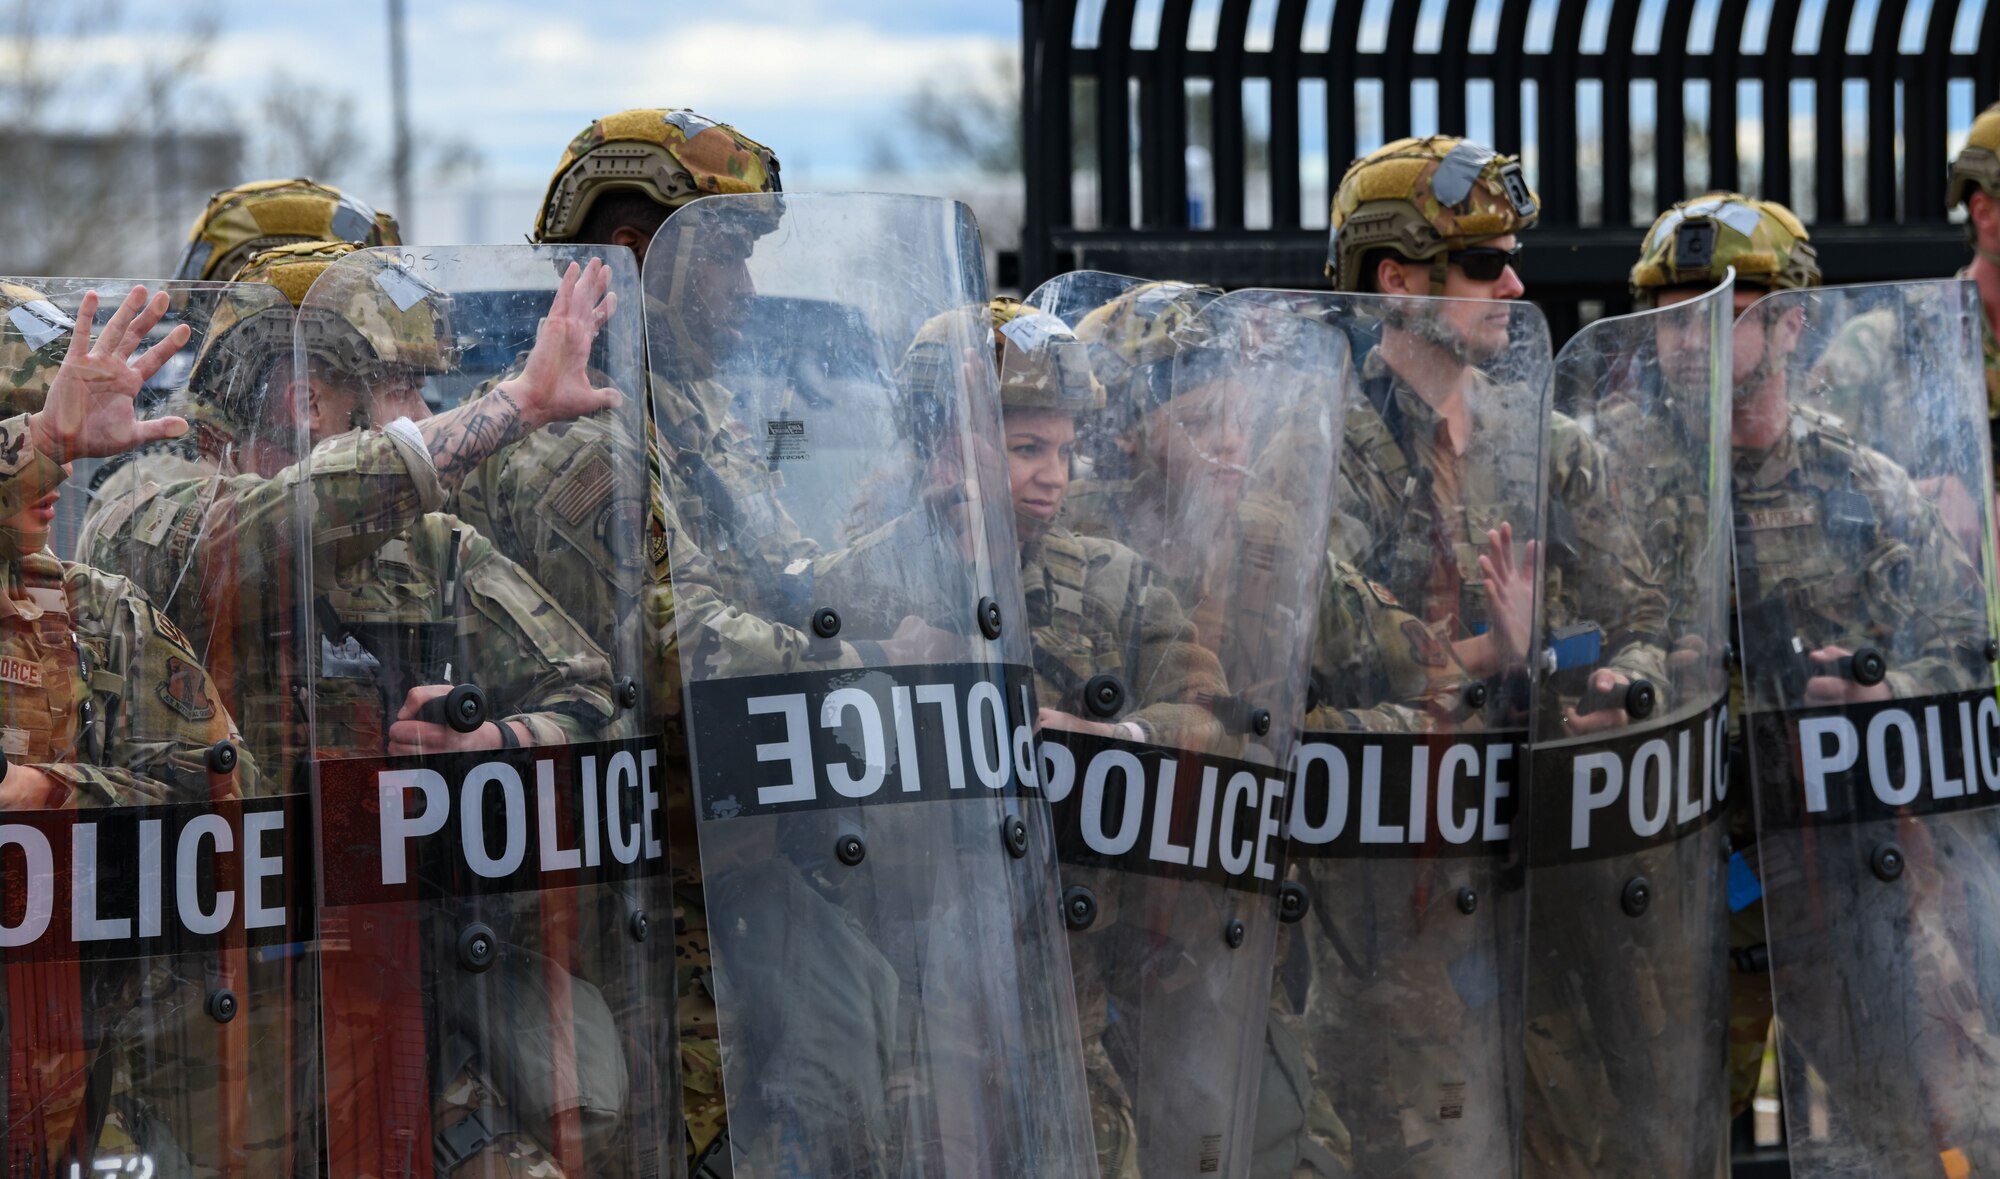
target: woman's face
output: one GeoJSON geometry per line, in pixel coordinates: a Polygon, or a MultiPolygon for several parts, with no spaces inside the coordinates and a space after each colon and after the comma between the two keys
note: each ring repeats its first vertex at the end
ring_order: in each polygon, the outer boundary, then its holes
{"type": "Polygon", "coordinates": [[[1141,420],[1132,447],[1144,460],[1164,474],[1172,486],[1186,488],[1208,486],[1230,501],[1239,493],[1247,473],[1248,441],[1242,429],[1240,390],[1232,379],[1224,378],[1182,393],[1151,410],[1141,420]]]}
{"type": "Polygon", "coordinates": [[[1003,416],[1011,495],[1018,523],[1048,525],[1060,513],[1069,483],[1076,433],[1074,417],[1067,411],[1052,409],[1009,408],[1003,416]]]}
{"type": "MultiPolygon", "coordinates": [[[[0,518],[0,528],[18,538],[21,551],[25,553],[36,552],[47,545],[56,513],[56,506],[60,497],[59,489],[52,488],[47,494],[8,517],[0,518]]],[[[72,469],[72,464],[65,464],[66,472],[72,469]]]]}

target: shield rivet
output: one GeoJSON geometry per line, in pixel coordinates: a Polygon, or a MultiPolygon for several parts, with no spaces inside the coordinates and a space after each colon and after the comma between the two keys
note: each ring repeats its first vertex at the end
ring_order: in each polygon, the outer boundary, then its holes
{"type": "Polygon", "coordinates": [[[206,765],[210,772],[219,775],[226,775],[234,771],[238,763],[238,752],[230,741],[225,739],[215,743],[208,748],[205,755],[206,765]]]}
{"type": "Polygon", "coordinates": [[[1475,682],[1467,686],[1464,692],[1463,697],[1466,707],[1474,712],[1483,711],[1487,704],[1489,697],[1489,692],[1486,684],[1482,682],[1475,682]]]}
{"type": "Polygon", "coordinates": [[[1851,677],[1858,684],[1865,686],[1873,686],[1882,683],[1886,675],[1886,659],[1879,650],[1871,647],[1864,647],[1854,653],[1851,666],[1851,677]]]}
{"type": "Polygon", "coordinates": [[[457,942],[457,953],[461,966],[469,972],[478,973],[490,968],[497,956],[497,936],[491,928],[483,923],[476,922],[466,926],[459,935],[457,942]]]}
{"type": "Polygon", "coordinates": [[[1986,661],[1992,663],[2000,660],[2000,639],[1990,638],[1984,644],[1983,651],[1986,661]]]}
{"type": "Polygon", "coordinates": [[[811,624],[813,632],[821,638],[831,639],[837,635],[841,628],[841,620],[837,611],[830,607],[822,607],[813,614],[811,624]]]}
{"type": "Polygon", "coordinates": [[[1094,923],[1097,912],[1097,904],[1093,892],[1085,886],[1073,886],[1063,893],[1063,912],[1066,925],[1073,930],[1085,930],[1094,923]]]}
{"type": "Polygon", "coordinates": [[[836,855],[842,864],[849,866],[856,866],[864,860],[866,855],[865,844],[859,836],[850,834],[841,837],[836,844],[836,855]]]}
{"type": "Polygon", "coordinates": [[[981,597],[977,607],[977,618],[981,631],[988,640],[998,640],[1002,633],[1002,615],[998,604],[990,597],[981,597]]]}
{"type": "Polygon", "coordinates": [[[238,1000],[232,991],[226,988],[213,991],[206,997],[205,1006],[206,1013],[217,1023],[229,1023],[238,1012],[238,1000]]]}
{"type": "Polygon", "coordinates": [[[1288,923],[1295,923],[1303,919],[1309,908],[1309,896],[1304,886],[1295,881],[1287,881],[1280,887],[1279,914],[1281,921],[1288,923]]]}
{"type": "Polygon", "coordinates": [[[1477,910],[1479,899],[1477,891],[1469,886],[1459,888],[1455,902],[1461,914],[1472,915],[1477,910]]]}
{"type": "Polygon", "coordinates": [[[1645,719],[1652,714],[1657,704],[1657,691],[1651,683],[1643,679],[1632,681],[1626,690],[1625,710],[1632,719],[1645,719]]]}
{"type": "Polygon", "coordinates": [[[1904,871],[1905,859],[1899,848],[1892,844],[1883,844],[1876,847],[1871,856],[1871,868],[1878,879],[1884,882],[1892,882],[1900,878],[1904,871]]]}
{"type": "Polygon", "coordinates": [[[1652,896],[1651,884],[1645,876],[1632,877],[1625,885],[1621,897],[1621,906],[1627,915],[1635,918],[1644,915],[1650,907],[1652,896]]]}
{"type": "Polygon", "coordinates": [[[1272,728],[1272,716],[1268,709],[1259,708],[1252,713],[1250,727],[1257,736],[1267,736],[1272,728]]]}
{"type": "Polygon", "coordinates": [[[1017,816],[1008,816],[1003,823],[1003,842],[1009,853],[1016,858],[1023,858],[1029,850],[1028,831],[1023,820],[1017,816]]]}
{"type": "Polygon", "coordinates": [[[1108,719],[1116,715],[1123,703],[1125,691],[1121,681],[1114,675],[1106,673],[1091,677],[1084,686],[1084,703],[1088,711],[1099,718],[1108,719]]]}
{"type": "Polygon", "coordinates": [[[628,920],[628,931],[633,940],[637,942],[642,942],[646,941],[650,931],[649,917],[644,910],[633,911],[628,920]]]}
{"type": "Polygon", "coordinates": [[[1232,949],[1240,948],[1244,943],[1246,936],[1246,929],[1242,920],[1232,918],[1226,925],[1224,931],[1224,939],[1227,945],[1232,949]]]}
{"type": "Polygon", "coordinates": [[[639,701],[639,686],[634,678],[627,676],[616,680],[613,687],[615,701],[620,708],[627,710],[635,708],[639,701]]]}

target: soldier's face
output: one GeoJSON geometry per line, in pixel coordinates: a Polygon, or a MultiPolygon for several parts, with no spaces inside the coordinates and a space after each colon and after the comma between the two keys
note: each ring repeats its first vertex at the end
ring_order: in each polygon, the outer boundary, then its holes
{"type": "MultiPolygon", "coordinates": [[[[1520,299],[1526,288],[1511,264],[1503,268],[1498,278],[1483,281],[1469,277],[1459,263],[1450,263],[1441,295],[1446,298],[1472,301],[1418,309],[1412,313],[1423,318],[1412,321],[1421,333],[1461,354],[1468,363],[1484,363],[1503,355],[1509,346],[1513,312],[1494,303],[1520,299]]],[[[1430,262],[1407,262],[1385,259],[1377,273],[1377,286],[1382,294],[1430,296],[1430,262]]],[[[1480,246],[1511,251],[1518,243],[1517,235],[1509,234],[1476,243],[1480,246]]]]}
{"type": "Polygon", "coordinates": [[[701,243],[701,250],[663,251],[668,260],[664,266],[656,266],[665,281],[657,288],[678,313],[681,327],[695,345],[717,358],[734,348],[740,340],[745,306],[755,293],[747,262],[753,243],[717,233],[701,243]]]}
{"type": "MultiPolygon", "coordinates": [[[[22,552],[37,552],[48,544],[60,495],[59,489],[51,489],[48,493],[10,516],[0,519],[0,529],[16,539],[22,552]]],[[[64,464],[65,471],[71,471],[74,464],[64,464]]]]}
{"type": "Polygon", "coordinates": [[[1060,513],[1069,483],[1076,433],[1074,417],[1066,411],[1053,409],[1009,408],[1003,414],[1010,487],[1018,522],[1046,525],[1060,513]]]}
{"type": "Polygon", "coordinates": [[[1233,379],[1224,378],[1174,397],[1148,413],[1141,421],[1135,446],[1145,460],[1163,473],[1174,487],[1209,489],[1196,495],[1220,494],[1225,501],[1234,501],[1245,480],[1248,443],[1242,427],[1241,408],[1245,394],[1233,379]]]}
{"type": "Polygon", "coordinates": [[[1746,389],[1761,382],[1775,372],[1783,372],[1786,362],[1797,345],[1803,324],[1803,309],[1795,305],[1779,310],[1767,306],[1752,313],[1751,309],[1765,292],[1755,289],[1738,288],[1734,293],[1736,316],[1733,339],[1732,360],[1733,378],[1737,389],[1746,389]]]}
{"type": "MultiPolygon", "coordinates": [[[[1662,371],[1670,388],[1691,393],[1706,388],[1709,376],[1710,352],[1706,317],[1698,315],[1658,316],[1654,322],[1655,342],[1662,371]]],[[[1658,307],[1665,308],[1683,303],[1704,293],[1701,288],[1681,288],[1659,292],[1656,301],[1658,307]]]]}

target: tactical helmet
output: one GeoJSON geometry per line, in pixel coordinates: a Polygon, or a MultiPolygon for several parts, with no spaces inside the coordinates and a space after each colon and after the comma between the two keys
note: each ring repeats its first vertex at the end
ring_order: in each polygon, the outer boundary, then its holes
{"type": "Polygon", "coordinates": [[[45,298],[44,293],[17,283],[0,281],[0,419],[38,411],[46,398],[48,386],[62,362],[75,321],[45,298]]]}
{"type": "Polygon", "coordinates": [[[2000,198],[2000,102],[1985,110],[1976,118],[1961,149],[1950,163],[1946,196],[1946,212],[1951,211],[1966,203],[1975,186],[1994,198],[2000,198]]]}
{"type": "Polygon", "coordinates": [[[1641,306],[1653,306],[1661,289],[1679,287],[1714,287],[1734,266],[1737,285],[1773,290],[1813,287],[1822,282],[1815,251],[1805,227],[1788,208],[1776,202],[1727,192],[1709,194],[1673,205],[1655,221],[1643,241],[1640,258],[1631,271],[1630,291],[1641,306]]]}
{"type": "Polygon", "coordinates": [[[376,211],[350,195],[305,178],[254,181],[216,192],[192,228],[189,242],[173,277],[188,280],[232,280],[254,253],[279,245],[305,241],[344,240],[365,246],[400,245],[399,227],[391,214],[376,211]]]}
{"type": "Polygon", "coordinates": [[[534,242],[575,241],[596,201],[604,194],[621,190],[639,192],[671,210],[703,195],[781,191],[778,160],[772,151],[730,127],[684,109],[642,108],[620,112],[595,121],[571,141],[555,171],[535,222],[534,242]]]}
{"type": "Polygon", "coordinates": [[[1076,413],[1103,408],[1106,392],[1091,370],[1087,348],[1060,318],[1011,298],[994,298],[989,305],[996,364],[1001,378],[1001,399],[1004,407],[1054,409],[1076,413]]]}
{"type": "Polygon", "coordinates": [[[1088,346],[1093,371],[1110,395],[1136,410],[1160,404],[1172,394],[1174,359],[1184,347],[1200,342],[1200,312],[1223,293],[1219,288],[1175,281],[1161,281],[1137,285],[1082,317],[1075,334],[1088,346]]]}
{"type": "Polygon", "coordinates": [[[421,373],[446,372],[456,367],[457,351],[450,320],[450,298],[405,269],[392,252],[365,250],[345,241],[312,241],[260,251],[241,272],[239,281],[270,284],[284,296],[283,302],[255,298],[249,291],[229,293],[217,308],[189,386],[199,396],[222,403],[241,421],[237,391],[255,391],[273,361],[290,353],[296,336],[308,354],[334,371],[369,384],[391,369],[421,373]]]}
{"type": "Polygon", "coordinates": [[[1448,274],[1448,252],[1533,227],[1539,215],[1539,199],[1528,185],[1517,159],[1469,140],[1439,135],[1421,139],[1408,138],[1389,143],[1352,164],[1341,180],[1330,211],[1330,246],[1326,272],[1339,291],[1367,292],[1372,276],[1363,273],[1365,257],[1377,249],[1389,249],[1410,262],[1430,260],[1432,293],[1440,292],[1448,274]]]}

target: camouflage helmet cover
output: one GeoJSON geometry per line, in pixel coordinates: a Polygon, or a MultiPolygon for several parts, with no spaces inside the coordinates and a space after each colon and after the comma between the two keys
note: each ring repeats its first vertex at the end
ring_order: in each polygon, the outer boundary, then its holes
{"type": "Polygon", "coordinates": [[[1470,140],[1438,135],[1394,141],[1352,163],[1339,184],[1330,211],[1330,246],[1326,272],[1338,290],[1366,292],[1371,278],[1363,272],[1363,261],[1369,252],[1386,248],[1411,261],[1431,260],[1433,288],[1443,286],[1449,251],[1532,227],[1539,216],[1539,200],[1527,183],[1517,159],[1470,140]]]}
{"type": "Polygon", "coordinates": [[[1630,276],[1631,293],[1642,306],[1652,306],[1661,289],[1680,287],[1713,287],[1734,267],[1737,285],[1776,290],[1819,286],[1822,276],[1806,228],[1784,204],[1721,191],[1678,203],[1662,214],[1648,231],[1630,276]]]}
{"type": "Polygon", "coordinates": [[[2000,103],[1996,103],[1979,114],[1969,130],[1966,141],[1949,166],[1946,197],[1946,212],[1951,211],[1966,203],[1975,187],[1993,197],[2000,198],[2000,103]]]}
{"type": "Polygon", "coordinates": [[[394,217],[330,186],[302,178],[250,182],[217,192],[192,227],[189,240],[174,277],[191,280],[232,280],[257,251],[294,242],[341,240],[367,246],[400,245],[399,228],[394,217]]]}
{"type": "Polygon", "coordinates": [[[242,376],[260,377],[272,361],[290,352],[296,335],[308,354],[344,375],[369,382],[389,368],[426,373],[449,371],[458,359],[447,296],[412,274],[388,251],[362,250],[346,241],[313,241],[277,247],[258,253],[240,273],[240,281],[268,284],[283,294],[282,303],[234,291],[218,307],[190,384],[195,393],[211,399],[225,399],[231,388],[243,388],[242,376]]]}
{"type": "Polygon", "coordinates": [[[1060,318],[1013,298],[995,298],[989,304],[996,364],[1000,375],[1002,407],[1053,409],[1079,413],[1104,407],[1105,389],[1093,374],[1085,345],[1060,318]]]}
{"type": "Polygon", "coordinates": [[[684,109],[640,108],[620,112],[595,121],[572,140],[555,170],[536,219],[533,240],[540,243],[575,240],[597,199],[608,192],[638,191],[671,210],[703,195],[781,192],[778,159],[772,151],[733,128],[684,109]]]}
{"type": "Polygon", "coordinates": [[[63,359],[75,321],[45,298],[44,293],[19,283],[0,281],[0,419],[40,410],[50,382],[63,359]]]}
{"type": "Polygon", "coordinates": [[[1088,347],[1093,371],[1106,388],[1129,400],[1136,391],[1147,404],[1157,404],[1171,384],[1173,361],[1182,348],[1199,341],[1192,336],[1200,331],[1200,312],[1223,293],[1219,288],[1176,281],[1158,281],[1135,286],[1085,315],[1077,325],[1076,335],[1088,347]]]}

